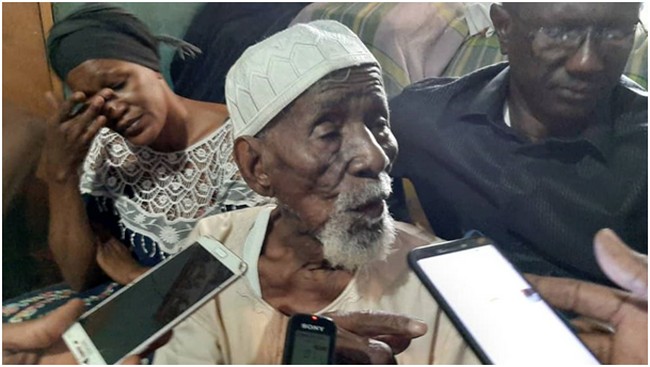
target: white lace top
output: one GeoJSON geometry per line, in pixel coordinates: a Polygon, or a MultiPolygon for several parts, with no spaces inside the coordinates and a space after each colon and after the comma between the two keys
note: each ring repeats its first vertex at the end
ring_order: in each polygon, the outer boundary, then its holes
{"type": "Polygon", "coordinates": [[[80,186],[81,193],[90,200],[87,204],[96,206],[95,210],[111,217],[116,221],[120,239],[126,244],[132,246],[136,257],[142,264],[150,266],[179,251],[183,246],[182,241],[192,229],[197,221],[206,216],[238,208],[256,206],[268,201],[250,190],[239,174],[232,155],[233,146],[232,125],[228,119],[224,125],[209,136],[182,151],[172,152],[157,152],[146,146],[134,146],[118,134],[106,128],[102,129],[94,140],[84,163],[80,186]]]}

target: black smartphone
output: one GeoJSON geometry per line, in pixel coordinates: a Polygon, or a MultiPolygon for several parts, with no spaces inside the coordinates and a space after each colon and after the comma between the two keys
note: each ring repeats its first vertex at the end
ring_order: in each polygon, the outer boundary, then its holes
{"type": "Polygon", "coordinates": [[[72,108],[68,115],[71,119],[85,112],[88,108],[89,107],[88,103],[76,103],[72,108]]]}
{"type": "Polygon", "coordinates": [[[80,364],[113,364],[121,362],[125,356],[139,353],[235,280],[246,271],[246,264],[222,244],[215,240],[207,237],[201,237],[194,243],[148,271],[131,284],[123,288],[86,313],[63,334],[63,340],[80,364]]]}
{"type": "Polygon", "coordinates": [[[283,364],[296,364],[307,365],[316,364],[321,365],[330,364],[334,364],[336,333],[337,331],[334,322],[329,318],[317,315],[303,314],[294,314],[289,320],[287,328],[283,358],[283,364]]]}
{"type": "Polygon", "coordinates": [[[490,364],[508,364],[527,365],[531,363],[549,365],[599,364],[597,359],[553,308],[548,305],[534,289],[488,238],[477,236],[468,238],[420,247],[412,250],[408,256],[409,264],[483,363],[490,364]]]}

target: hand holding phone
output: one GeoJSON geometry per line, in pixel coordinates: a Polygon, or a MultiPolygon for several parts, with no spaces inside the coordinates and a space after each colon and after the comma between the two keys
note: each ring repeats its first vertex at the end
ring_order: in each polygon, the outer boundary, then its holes
{"type": "Polygon", "coordinates": [[[83,364],[114,364],[122,361],[125,356],[139,353],[151,343],[156,340],[243,274],[246,269],[246,264],[218,241],[202,236],[196,242],[145,273],[133,283],[125,287],[82,316],[78,321],[64,333],[63,339],[78,361],[83,364]]]}
{"type": "Polygon", "coordinates": [[[594,250],[598,264],[611,281],[617,284],[620,288],[609,287],[575,279],[536,276],[528,274],[526,278],[532,283],[549,303],[560,309],[575,312],[588,320],[598,323],[600,327],[577,328],[583,340],[604,364],[648,365],[648,268],[647,255],[636,252],[625,244],[611,229],[601,229],[594,238],[594,250]],[[603,326],[614,329],[612,334],[610,329],[605,335],[602,331],[603,326]]]}
{"type": "Polygon", "coordinates": [[[41,318],[17,323],[3,323],[2,328],[2,345],[3,351],[2,364],[70,364],[75,363],[74,357],[62,345],[61,335],[83,312],[85,307],[82,299],[72,299],[62,306],[41,318]]]}
{"type": "Polygon", "coordinates": [[[494,364],[527,364],[536,363],[548,365],[567,364],[599,364],[595,357],[565,322],[540,296],[515,268],[486,237],[472,237],[459,240],[416,248],[409,253],[409,264],[483,363],[494,364]]]}

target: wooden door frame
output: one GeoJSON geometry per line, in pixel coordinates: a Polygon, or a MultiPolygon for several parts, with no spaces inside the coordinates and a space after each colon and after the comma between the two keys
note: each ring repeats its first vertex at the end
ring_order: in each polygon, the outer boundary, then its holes
{"type": "MultiPolygon", "coordinates": [[[[43,31],[44,38],[43,43],[45,49],[46,46],[47,34],[53,25],[54,21],[52,7],[52,3],[48,2],[39,2],[39,4],[41,24],[43,31]]],[[[59,78],[56,75],[56,74],[50,66],[50,81],[53,93],[59,98],[63,98],[63,85],[59,78]]]]}

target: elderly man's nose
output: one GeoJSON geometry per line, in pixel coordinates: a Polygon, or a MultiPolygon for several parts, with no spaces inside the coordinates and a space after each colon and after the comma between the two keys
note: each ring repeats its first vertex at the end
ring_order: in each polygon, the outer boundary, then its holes
{"type": "Polygon", "coordinates": [[[575,52],[566,62],[566,70],[572,73],[590,73],[599,72],[604,69],[604,65],[601,52],[598,46],[598,41],[593,36],[591,31],[588,32],[579,48],[575,52]]]}
{"type": "Polygon", "coordinates": [[[389,163],[389,159],[370,131],[365,127],[362,135],[357,139],[353,149],[354,156],[350,165],[350,170],[353,175],[364,177],[378,177],[379,174],[386,169],[389,163]]]}

